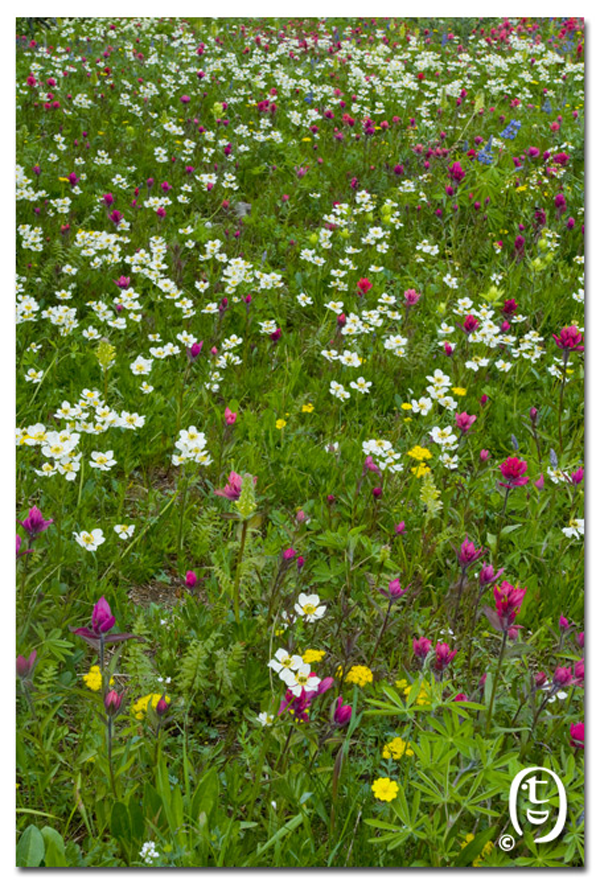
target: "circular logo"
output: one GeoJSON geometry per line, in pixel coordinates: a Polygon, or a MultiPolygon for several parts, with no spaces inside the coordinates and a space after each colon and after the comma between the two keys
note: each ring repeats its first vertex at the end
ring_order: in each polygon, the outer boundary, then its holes
{"type": "Polygon", "coordinates": [[[498,845],[503,851],[507,852],[513,849],[515,842],[514,837],[509,834],[505,834],[500,837],[498,841],[498,845]]]}

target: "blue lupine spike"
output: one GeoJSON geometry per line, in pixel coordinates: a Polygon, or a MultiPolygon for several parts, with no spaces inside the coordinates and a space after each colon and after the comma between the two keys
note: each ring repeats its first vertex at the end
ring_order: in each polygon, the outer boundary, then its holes
{"type": "Polygon", "coordinates": [[[491,134],[486,145],[485,150],[489,153],[492,149],[493,136],[491,134]]]}

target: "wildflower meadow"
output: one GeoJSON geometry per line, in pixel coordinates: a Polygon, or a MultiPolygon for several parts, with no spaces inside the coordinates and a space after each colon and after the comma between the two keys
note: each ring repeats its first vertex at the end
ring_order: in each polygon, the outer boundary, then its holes
{"type": "Polygon", "coordinates": [[[584,865],[584,21],[578,18],[110,18],[16,19],[16,568],[17,642],[16,865],[31,867],[575,867],[584,865]]]}

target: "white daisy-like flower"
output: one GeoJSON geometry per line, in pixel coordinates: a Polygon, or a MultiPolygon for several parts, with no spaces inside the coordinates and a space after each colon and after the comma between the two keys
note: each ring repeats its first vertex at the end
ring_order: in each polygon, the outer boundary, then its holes
{"type": "Polygon", "coordinates": [[[108,471],[117,463],[113,456],[114,452],[110,450],[103,453],[104,452],[93,451],[91,454],[91,459],[89,463],[90,466],[101,471],[108,471]]]}
{"type": "Polygon", "coordinates": [[[302,657],[296,654],[290,654],[286,649],[280,648],[275,654],[273,659],[268,662],[268,667],[272,669],[279,674],[285,669],[297,670],[303,663],[302,657]]]}
{"type": "Polygon", "coordinates": [[[584,519],[571,519],[568,526],[561,529],[564,535],[569,538],[578,538],[584,536],[584,519]]]}
{"type": "Polygon", "coordinates": [[[320,683],[321,679],[315,675],[311,674],[311,668],[310,664],[303,664],[295,671],[288,669],[281,670],[280,676],[287,686],[295,696],[300,696],[303,689],[308,692],[317,690],[320,683]]]}
{"type": "Polygon", "coordinates": [[[320,619],[324,616],[326,610],[326,606],[320,604],[320,600],[318,594],[313,594],[307,595],[301,592],[295,605],[295,610],[299,616],[302,616],[306,622],[312,623],[320,619]]]}
{"type": "Polygon", "coordinates": [[[78,544],[83,548],[89,551],[96,551],[100,545],[106,541],[102,529],[98,528],[90,532],[85,531],[79,532],[73,532],[73,535],[78,544]]]}
{"type": "Polygon", "coordinates": [[[356,382],[350,382],[350,387],[364,394],[368,394],[372,385],[372,381],[366,381],[363,377],[359,377],[356,382]]]}
{"type": "Polygon", "coordinates": [[[257,716],[256,720],[261,726],[265,727],[273,725],[275,721],[275,716],[272,714],[266,712],[262,712],[257,716]]]}
{"type": "Polygon", "coordinates": [[[342,401],[346,400],[350,398],[350,393],[347,392],[341,384],[335,381],[331,381],[330,386],[330,393],[342,401]]]}
{"type": "Polygon", "coordinates": [[[114,530],[117,534],[119,538],[123,539],[127,539],[131,537],[135,530],[135,525],[118,524],[114,526],[114,530]]]}

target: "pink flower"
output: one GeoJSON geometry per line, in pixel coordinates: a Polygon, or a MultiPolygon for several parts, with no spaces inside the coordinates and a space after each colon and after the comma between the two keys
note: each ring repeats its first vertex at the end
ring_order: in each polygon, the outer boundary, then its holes
{"type": "Polygon", "coordinates": [[[343,699],[341,696],[337,698],[335,711],[334,712],[334,723],[340,726],[344,726],[349,723],[352,716],[352,707],[349,705],[343,705],[343,699]]]}
{"type": "Polygon", "coordinates": [[[505,481],[498,483],[502,486],[508,488],[513,488],[525,485],[530,479],[523,474],[527,471],[527,463],[515,456],[511,456],[502,463],[499,468],[505,481]]]}
{"type": "Polygon", "coordinates": [[[414,289],[409,289],[404,292],[405,305],[409,307],[415,305],[419,301],[421,297],[421,293],[416,292],[414,289]]]}
{"type": "Polygon", "coordinates": [[[466,334],[468,335],[477,329],[480,323],[475,317],[470,314],[466,316],[464,321],[461,327],[466,334]]]}
{"type": "Polygon", "coordinates": [[[361,294],[361,295],[365,295],[369,290],[373,288],[373,284],[369,280],[368,278],[360,278],[357,284],[357,288],[361,294]]]}
{"type": "Polygon", "coordinates": [[[449,647],[447,643],[438,643],[435,649],[436,658],[434,664],[434,669],[439,672],[443,672],[451,663],[457,654],[457,650],[450,651],[449,647]]]}
{"type": "Polygon", "coordinates": [[[578,330],[577,326],[574,325],[562,328],[559,336],[552,334],[558,347],[563,350],[568,352],[579,351],[583,351],[585,347],[581,343],[583,338],[581,334],[578,330]]]}
{"type": "Polygon", "coordinates": [[[25,529],[31,541],[38,535],[47,530],[50,525],[53,524],[53,519],[45,520],[37,506],[33,506],[29,511],[27,518],[23,521],[18,521],[18,523],[25,529]]]}
{"type": "Polygon", "coordinates": [[[574,724],[570,724],[570,745],[576,749],[584,749],[584,722],[574,724]]]}
{"type": "Polygon", "coordinates": [[[570,685],[573,681],[571,667],[557,667],[553,676],[553,686],[562,687],[570,685]]]}
{"type": "Polygon", "coordinates": [[[104,706],[109,717],[114,717],[118,713],[122,703],[124,694],[118,694],[115,690],[110,690],[106,695],[104,699],[104,706]]]}
{"type": "Polygon", "coordinates": [[[465,173],[461,166],[460,162],[455,162],[449,168],[449,175],[454,181],[458,183],[464,179],[465,173]]]}
{"type": "Polygon", "coordinates": [[[432,641],[424,637],[421,638],[413,640],[413,650],[414,654],[418,659],[423,660],[426,658],[432,646],[432,641]]]}
{"type": "Polygon", "coordinates": [[[409,586],[404,588],[402,587],[399,579],[395,579],[389,582],[388,589],[379,589],[379,592],[392,602],[396,601],[402,597],[408,590],[409,586]]]}
{"type": "Polygon", "coordinates": [[[501,631],[506,631],[512,626],[526,594],[526,588],[516,587],[504,580],[500,585],[494,588],[494,596],[496,603],[496,612],[499,622],[499,627],[501,631]]]}
{"type": "Polygon", "coordinates": [[[485,551],[483,548],[477,549],[476,548],[473,542],[469,541],[468,536],[464,536],[466,537],[458,551],[455,549],[459,563],[463,571],[464,572],[484,555],[485,551]]]}
{"type": "Polygon", "coordinates": [[[482,588],[498,580],[499,578],[505,570],[504,568],[499,569],[495,574],[494,571],[494,567],[490,564],[484,564],[481,569],[479,576],[480,587],[482,588]]]}
{"type": "Polygon", "coordinates": [[[562,631],[566,631],[570,626],[568,619],[561,614],[559,618],[559,629],[562,631]]]}
{"type": "Polygon", "coordinates": [[[196,574],[194,571],[188,570],[185,577],[185,584],[190,590],[197,585],[198,579],[196,574]]]}
{"type": "Polygon", "coordinates": [[[33,650],[27,659],[21,655],[17,656],[16,663],[16,668],[17,676],[22,679],[28,679],[33,672],[37,655],[37,651],[33,650]]]}
{"type": "Polygon", "coordinates": [[[225,421],[227,425],[232,425],[236,423],[237,417],[237,413],[232,411],[226,406],[224,415],[225,417],[225,421]]]}
{"type": "MultiPolygon", "coordinates": [[[[218,496],[222,496],[230,500],[235,501],[239,500],[242,488],[242,476],[233,471],[231,471],[229,475],[227,485],[222,489],[218,489],[213,492],[218,496]]],[[[256,477],[253,481],[256,482],[256,477]]]]}
{"type": "Polygon", "coordinates": [[[477,420],[476,416],[471,416],[464,412],[462,413],[457,413],[455,418],[456,424],[461,433],[461,434],[465,434],[469,431],[473,424],[477,420]]]}

